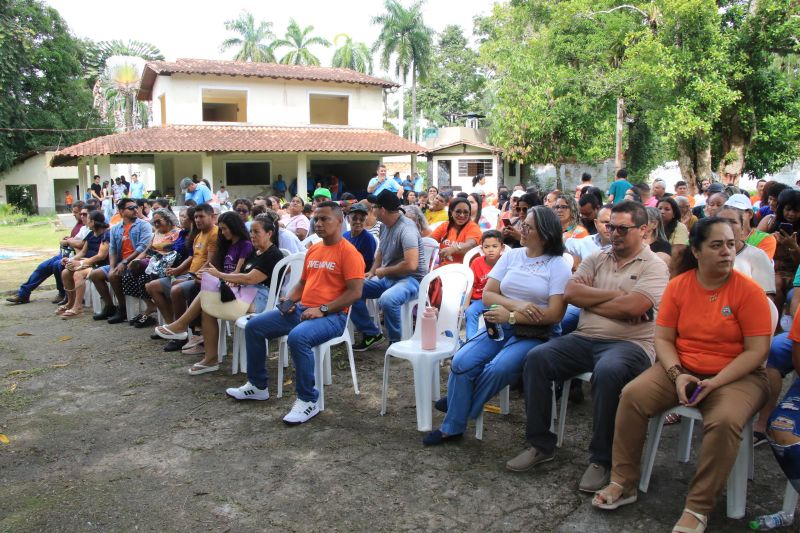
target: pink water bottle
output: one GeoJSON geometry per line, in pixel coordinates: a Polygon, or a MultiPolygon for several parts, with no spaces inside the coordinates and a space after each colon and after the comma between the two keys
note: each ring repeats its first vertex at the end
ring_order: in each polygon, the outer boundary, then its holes
{"type": "Polygon", "coordinates": [[[437,316],[437,310],[433,307],[426,307],[421,322],[421,346],[423,350],[432,350],[436,349],[436,338],[437,316]]]}

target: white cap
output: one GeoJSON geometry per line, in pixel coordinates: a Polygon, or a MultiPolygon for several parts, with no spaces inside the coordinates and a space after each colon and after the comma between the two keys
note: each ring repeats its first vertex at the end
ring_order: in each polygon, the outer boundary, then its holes
{"type": "Polygon", "coordinates": [[[525,192],[520,190],[517,190],[512,193],[511,198],[519,198],[525,194],[525,192]]]}
{"type": "Polygon", "coordinates": [[[746,195],[742,194],[734,194],[725,202],[724,206],[730,207],[741,210],[753,210],[752,204],[750,200],[746,195]]]}

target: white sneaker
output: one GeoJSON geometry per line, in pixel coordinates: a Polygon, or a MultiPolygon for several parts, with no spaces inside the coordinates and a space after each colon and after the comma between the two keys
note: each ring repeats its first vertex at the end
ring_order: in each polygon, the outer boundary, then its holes
{"type": "Polygon", "coordinates": [[[246,384],[238,388],[228,388],[226,391],[227,396],[231,397],[237,400],[269,400],[269,394],[268,389],[260,389],[254,386],[248,381],[246,384]]]}
{"type": "Polygon", "coordinates": [[[307,421],[319,413],[319,408],[316,402],[307,402],[297,398],[291,410],[283,419],[284,423],[288,425],[297,425],[307,421]]]}

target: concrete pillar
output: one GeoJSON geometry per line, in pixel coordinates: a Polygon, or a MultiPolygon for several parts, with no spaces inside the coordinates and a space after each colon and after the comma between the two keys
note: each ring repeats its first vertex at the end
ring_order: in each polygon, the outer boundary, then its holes
{"type": "Polygon", "coordinates": [[[104,155],[96,157],[96,164],[97,166],[96,173],[101,176],[101,182],[106,180],[110,181],[113,177],[111,176],[110,161],[110,155],[104,155]]]}
{"type": "Polygon", "coordinates": [[[201,179],[207,179],[213,193],[215,186],[213,179],[213,172],[212,157],[206,153],[200,154],[201,162],[201,179]]]}
{"type": "Polygon", "coordinates": [[[297,195],[301,197],[305,197],[307,193],[307,183],[308,161],[306,153],[297,153],[297,195]]]}
{"type": "Polygon", "coordinates": [[[79,197],[75,200],[83,200],[85,196],[85,192],[89,189],[90,185],[91,177],[87,177],[87,168],[85,162],[79,158],[77,163],[78,175],[78,179],[80,192],[79,197]]]}
{"type": "Polygon", "coordinates": [[[497,188],[501,185],[505,185],[504,168],[504,160],[502,154],[497,154],[496,159],[496,166],[497,170],[496,174],[496,178],[497,188]]]}
{"type": "Polygon", "coordinates": [[[438,180],[438,176],[434,167],[433,155],[429,152],[426,157],[427,161],[428,174],[427,177],[427,187],[433,186],[436,180],[438,180]]]}

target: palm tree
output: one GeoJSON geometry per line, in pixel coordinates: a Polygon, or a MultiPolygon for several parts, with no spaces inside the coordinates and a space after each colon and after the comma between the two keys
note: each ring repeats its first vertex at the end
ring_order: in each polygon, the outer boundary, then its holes
{"type": "MultiPolygon", "coordinates": [[[[385,0],[384,5],[386,13],[372,18],[372,23],[381,25],[381,30],[378,38],[372,48],[373,52],[380,51],[380,64],[383,69],[388,70],[393,56],[395,65],[395,75],[401,77],[404,85],[410,70],[412,78],[412,116],[411,139],[416,141],[416,122],[417,118],[416,99],[416,87],[418,79],[422,80],[426,79],[432,53],[433,30],[424,24],[421,9],[422,1],[417,2],[407,9],[402,6],[398,0],[385,0]]],[[[401,85],[400,129],[402,132],[402,102],[403,98],[401,85]]]]}
{"type": "Polygon", "coordinates": [[[351,37],[346,34],[342,33],[334,36],[334,44],[338,45],[340,38],[344,38],[344,44],[336,50],[332,59],[332,67],[346,68],[371,75],[373,71],[373,64],[371,52],[365,43],[361,42],[354,42],[351,37]]]}
{"type": "Polygon", "coordinates": [[[272,22],[260,21],[257,27],[252,13],[243,10],[238,19],[225,21],[224,25],[226,30],[238,33],[241,37],[231,37],[224,40],[219,48],[223,52],[232,47],[238,47],[238,51],[232,59],[239,61],[264,62],[275,62],[274,51],[274,43],[266,44],[262,41],[273,39],[274,35],[271,30],[272,22]]]}
{"type": "Polygon", "coordinates": [[[332,46],[329,41],[321,37],[309,37],[309,34],[314,30],[314,26],[306,26],[302,30],[294,19],[290,19],[289,25],[284,38],[274,41],[273,48],[283,47],[287,47],[291,49],[281,58],[280,63],[284,64],[301,65],[312,65],[316,66],[320,64],[319,59],[310,52],[309,47],[313,45],[318,45],[326,47],[332,46]]]}

